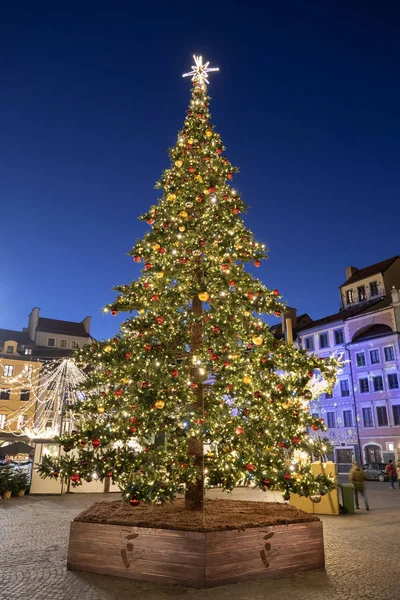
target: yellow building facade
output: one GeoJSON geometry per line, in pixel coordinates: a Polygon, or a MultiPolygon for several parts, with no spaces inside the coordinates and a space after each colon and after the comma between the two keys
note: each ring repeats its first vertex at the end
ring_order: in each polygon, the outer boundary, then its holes
{"type": "Polygon", "coordinates": [[[9,336],[3,335],[0,347],[0,432],[20,432],[26,427],[32,426],[34,422],[37,399],[37,391],[42,364],[32,357],[32,349],[22,344],[11,331],[9,336]]]}

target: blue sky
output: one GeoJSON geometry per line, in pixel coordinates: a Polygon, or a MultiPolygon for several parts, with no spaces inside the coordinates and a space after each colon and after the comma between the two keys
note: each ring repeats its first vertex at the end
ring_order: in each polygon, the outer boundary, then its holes
{"type": "Polygon", "coordinates": [[[233,182],[251,208],[245,222],[270,249],[270,258],[256,273],[268,287],[280,289],[289,304],[317,319],[339,308],[338,286],[343,282],[346,265],[364,266],[400,253],[399,241],[400,47],[400,8],[397,2],[205,2],[196,6],[189,3],[77,2],[40,3],[20,1],[17,6],[0,7],[0,206],[1,210],[0,327],[21,329],[33,305],[41,307],[43,316],[77,321],[92,314],[92,333],[99,338],[112,336],[119,320],[102,314],[100,309],[113,298],[112,285],[129,282],[140,273],[126,253],[146,229],[137,218],[158,197],[153,186],[168,163],[167,149],[174,144],[190,97],[190,82],[180,77],[192,65],[192,54],[198,53],[222,69],[210,81],[213,121],[223,138],[229,159],[241,169],[233,182]]]}

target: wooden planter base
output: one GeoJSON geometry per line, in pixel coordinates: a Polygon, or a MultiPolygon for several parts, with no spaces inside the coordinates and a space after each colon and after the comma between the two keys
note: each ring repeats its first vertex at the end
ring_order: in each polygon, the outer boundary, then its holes
{"type": "Polygon", "coordinates": [[[68,556],[68,569],[163,583],[176,584],[199,588],[210,587],[243,581],[249,579],[282,576],[290,573],[324,567],[324,551],[322,525],[320,521],[271,526],[257,527],[241,530],[202,532],[113,525],[73,521],[71,526],[68,556]]]}

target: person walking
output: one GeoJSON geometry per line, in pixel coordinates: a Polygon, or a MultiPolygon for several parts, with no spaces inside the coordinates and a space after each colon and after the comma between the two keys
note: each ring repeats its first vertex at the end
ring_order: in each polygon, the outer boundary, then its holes
{"type": "MultiPolygon", "coordinates": [[[[399,459],[398,459],[396,464],[396,468],[397,474],[400,470],[400,456],[399,459]]],[[[400,489],[400,480],[398,480],[398,486],[400,489]]]]}
{"type": "Polygon", "coordinates": [[[397,480],[397,473],[396,468],[392,460],[389,460],[388,464],[386,465],[385,470],[389,477],[391,489],[395,489],[395,485],[394,484],[397,480]]]}
{"type": "Polygon", "coordinates": [[[355,501],[356,509],[360,509],[359,502],[359,492],[363,497],[365,506],[367,511],[369,511],[369,507],[368,500],[366,492],[365,483],[365,474],[358,464],[357,461],[353,461],[353,465],[351,471],[350,469],[349,478],[350,482],[353,484],[354,488],[355,501]]]}

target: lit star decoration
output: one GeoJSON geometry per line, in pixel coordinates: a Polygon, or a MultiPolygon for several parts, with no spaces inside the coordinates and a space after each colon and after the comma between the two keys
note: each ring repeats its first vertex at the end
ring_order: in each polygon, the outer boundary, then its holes
{"type": "Polygon", "coordinates": [[[195,81],[201,85],[205,83],[209,83],[207,76],[209,72],[219,71],[219,68],[209,68],[209,62],[203,64],[202,56],[197,56],[193,56],[195,63],[192,67],[192,71],[188,73],[183,74],[182,77],[192,76],[192,81],[195,81]]]}

